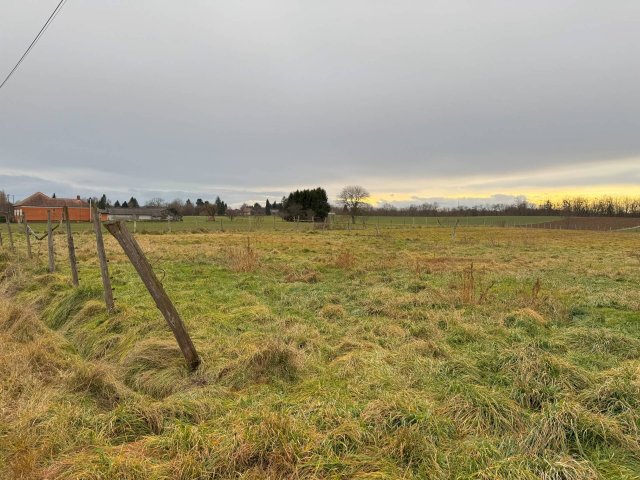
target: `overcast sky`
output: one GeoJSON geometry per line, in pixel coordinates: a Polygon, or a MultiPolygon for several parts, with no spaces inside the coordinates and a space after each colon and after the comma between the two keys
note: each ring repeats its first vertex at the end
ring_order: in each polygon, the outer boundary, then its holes
{"type": "MultiPolygon", "coordinates": [[[[164,197],[221,197],[231,204],[277,198],[294,188],[324,186],[333,199],[342,185],[356,183],[368,187],[376,201],[410,202],[461,197],[470,203],[524,194],[532,199],[561,192],[580,193],[640,194],[640,2],[636,0],[436,1],[375,0],[269,1],[68,0],[58,17],[0,94],[0,189],[21,198],[37,190],[60,196],[106,194],[113,199],[164,197]]],[[[0,77],[7,75],[59,0],[1,0],[0,5],[0,77]]]]}

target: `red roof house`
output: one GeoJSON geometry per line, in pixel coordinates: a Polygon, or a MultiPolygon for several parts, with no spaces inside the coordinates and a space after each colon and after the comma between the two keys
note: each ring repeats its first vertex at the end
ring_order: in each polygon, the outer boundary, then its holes
{"type": "Polygon", "coordinates": [[[13,213],[17,221],[21,222],[25,220],[29,222],[47,221],[47,212],[51,210],[51,216],[52,220],[58,221],[63,218],[63,206],[69,207],[69,216],[71,221],[80,221],[87,222],[91,221],[91,208],[90,203],[81,199],[79,195],[75,199],[59,198],[52,198],[40,192],[38,192],[15,204],[13,213]]]}

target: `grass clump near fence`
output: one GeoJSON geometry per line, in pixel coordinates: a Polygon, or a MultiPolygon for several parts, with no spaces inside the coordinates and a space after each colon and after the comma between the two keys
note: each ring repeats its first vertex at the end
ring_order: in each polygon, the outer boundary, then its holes
{"type": "Polygon", "coordinates": [[[0,257],[0,478],[86,479],[262,478],[549,479],[632,479],[640,477],[640,288],[635,236],[629,234],[467,227],[461,223],[453,240],[449,228],[398,228],[380,235],[373,230],[319,230],[315,233],[256,230],[248,243],[246,232],[136,235],[187,326],[203,361],[197,371],[189,372],[165,322],[114,239],[104,236],[118,312],[106,314],[91,234],[76,236],[81,288],[74,289],[63,260],[55,274],[48,273],[44,254],[29,261],[3,249],[0,257]]]}

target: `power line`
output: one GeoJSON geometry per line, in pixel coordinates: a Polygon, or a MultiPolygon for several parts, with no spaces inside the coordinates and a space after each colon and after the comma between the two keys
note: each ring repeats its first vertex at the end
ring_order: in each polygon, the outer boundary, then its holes
{"type": "Polygon", "coordinates": [[[42,36],[52,22],[60,11],[66,2],[66,0],[60,0],[60,1],[43,26],[38,33],[25,52],[4,80],[0,85],[0,89],[2,88],[24,60],[31,50],[42,36]]]}

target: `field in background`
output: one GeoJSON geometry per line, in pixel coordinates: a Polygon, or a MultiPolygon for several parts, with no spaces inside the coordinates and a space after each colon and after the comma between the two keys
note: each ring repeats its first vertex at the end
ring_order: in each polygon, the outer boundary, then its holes
{"type": "MultiPolygon", "coordinates": [[[[55,235],[58,273],[46,274],[46,243],[34,241],[35,261],[24,259],[24,235],[15,234],[19,260],[4,246],[0,256],[0,478],[82,479],[87,478],[249,478],[632,479],[640,477],[640,257],[635,234],[468,226],[461,222],[454,242],[449,228],[399,228],[321,231],[269,230],[266,222],[258,232],[233,231],[204,233],[174,233],[136,236],[185,321],[204,362],[198,372],[190,375],[165,323],[113,237],[105,236],[118,313],[109,317],[104,310],[93,235],[88,231],[75,234],[81,286],[77,291],[70,286],[64,235],[55,235]]],[[[182,225],[205,227],[209,222],[187,218],[182,225]]],[[[247,228],[246,218],[232,223],[247,228]]]]}
{"type": "MultiPolygon", "coordinates": [[[[158,233],[181,232],[200,233],[225,231],[248,232],[253,231],[304,230],[329,228],[346,229],[351,220],[350,216],[342,215],[337,215],[328,222],[326,227],[318,223],[314,224],[309,222],[287,222],[276,216],[253,217],[249,216],[236,217],[232,220],[225,216],[217,216],[215,221],[208,220],[206,216],[185,216],[182,221],[142,221],[136,223],[136,233],[158,233]]],[[[361,229],[365,226],[372,228],[379,224],[382,228],[429,227],[446,226],[451,226],[457,223],[461,226],[494,226],[503,227],[550,222],[561,219],[563,217],[543,216],[509,216],[443,217],[439,218],[431,217],[377,216],[363,216],[357,218],[354,229],[361,229]]],[[[89,223],[74,223],[72,227],[75,232],[91,231],[92,227],[89,223]]],[[[46,224],[33,222],[32,227],[37,233],[43,233],[46,229],[46,224]]],[[[126,222],[130,231],[134,230],[133,222],[126,222]]]]}
{"type": "MultiPolygon", "coordinates": [[[[355,225],[349,225],[351,218],[345,215],[336,215],[325,224],[306,222],[287,222],[276,216],[253,217],[249,216],[236,217],[232,220],[225,216],[217,216],[215,221],[209,220],[204,216],[187,216],[181,221],[146,221],[136,222],[135,229],[136,233],[151,234],[183,232],[196,233],[218,232],[223,231],[234,232],[285,231],[300,231],[338,229],[391,229],[466,226],[547,228],[552,229],[587,230],[619,230],[640,227],[640,219],[624,217],[570,217],[548,216],[489,216],[443,217],[379,216],[365,216],[357,217],[355,225]]],[[[87,223],[75,223],[72,227],[74,232],[92,231],[92,226],[87,223]]],[[[32,223],[33,230],[40,234],[46,231],[46,225],[42,223],[32,223]]],[[[134,222],[126,222],[129,230],[134,232],[134,222]]]]}

